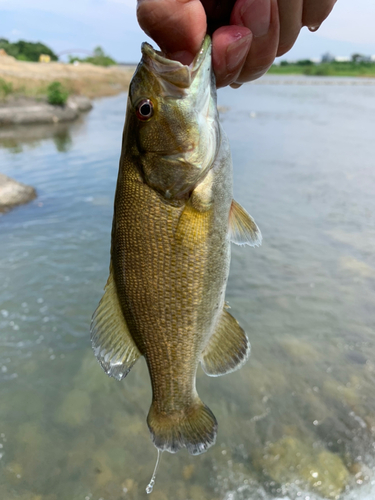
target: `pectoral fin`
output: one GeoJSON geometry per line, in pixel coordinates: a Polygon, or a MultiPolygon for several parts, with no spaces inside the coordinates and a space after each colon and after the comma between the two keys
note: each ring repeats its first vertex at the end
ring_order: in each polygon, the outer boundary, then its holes
{"type": "Polygon", "coordinates": [[[202,239],[206,238],[210,227],[211,215],[211,211],[200,212],[189,203],[187,203],[181,215],[176,229],[175,238],[178,243],[189,248],[193,248],[202,241],[202,239]]]}
{"type": "Polygon", "coordinates": [[[110,274],[105,288],[105,292],[96,310],[93,315],[90,329],[92,345],[95,354],[104,371],[109,375],[119,380],[124,379],[136,361],[141,355],[132,338],[124,318],[119,301],[111,267],[110,274]]]}
{"type": "Polygon", "coordinates": [[[234,200],[232,200],[229,219],[229,224],[230,238],[233,243],[240,245],[244,245],[257,246],[261,245],[262,237],[260,230],[254,220],[246,211],[243,207],[234,200]]]}
{"type": "Polygon", "coordinates": [[[202,355],[201,365],[207,375],[213,376],[217,376],[226,374],[236,370],[242,366],[247,359],[250,353],[250,344],[245,333],[233,316],[225,310],[223,310],[216,329],[202,355]]]}

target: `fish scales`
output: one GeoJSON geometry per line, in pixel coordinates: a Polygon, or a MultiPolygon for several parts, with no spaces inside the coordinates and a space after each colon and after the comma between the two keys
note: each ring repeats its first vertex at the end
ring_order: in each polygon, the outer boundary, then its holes
{"type": "MultiPolygon", "coordinates": [[[[129,181],[120,184],[116,198],[116,221],[126,220],[126,224],[118,223],[113,235],[114,252],[112,256],[118,291],[128,325],[132,325],[132,336],[139,350],[145,357],[150,368],[155,402],[161,410],[182,409],[195,397],[195,374],[200,354],[224,301],[223,288],[227,278],[230,248],[227,233],[227,224],[215,225],[213,219],[223,220],[222,212],[228,213],[232,196],[225,196],[231,181],[231,172],[224,166],[215,178],[214,193],[224,201],[214,205],[208,216],[212,221],[196,237],[193,244],[176,239],[176,232],[185,207],[174,207],[165,203],[157,193],[144,184],[134,171],[134,165],[125,158],[123,163],[124,175],[129,181]],[[207,310],[218,313],[207,315],[207,310]],[[209,227],[217,227],[214,232],[209,227]]],[[[194,216],[186,221],[183,233],[194,232],[194,216]]]]}
{"type": "Polygon", "coordinates": [[[200,454],[215,442],[217,425],[214,415],[198,396],[195,385],[196,373],[199,362],[208,375],[217,376],[238,369],[249,356],[249,343],[243,330],[225,308],[224,297],[230,262],[230,240],[240,244],[260,244],[260,232],[252,218],[232,198],[232,167],[228,140],[219,122],[216,106],[216,88],[211,66],[211,41],[207,36],[201,50],[190,67],[169,60],[146,44],[142,46],[143,57],[130,85],[113,220],[110,274],[103,297],[93,317],[91,331],[94,352],[106,373],[120,380],[124,378],[139,357],[144,355],[150,375],[153,397],[147,421],[154,443],[158,449],[174,452],[185,446],[191,454],[200,454]]]}

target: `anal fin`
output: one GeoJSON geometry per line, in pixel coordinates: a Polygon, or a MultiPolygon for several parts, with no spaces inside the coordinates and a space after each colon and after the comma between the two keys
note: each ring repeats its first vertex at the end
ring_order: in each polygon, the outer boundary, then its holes
{"type": "Polygon", "coordinates": [[[109,278],[105,287],[105,292],[96,310],[93,315],[90,329],[92,346],[95,354],[104,371],[110,376],[120,380],[126,376],[136,361],[141,355],[131,336],[122,312],[118,297],[111,266],[109,278]]]}
{"type": "Polygon", "coordinates": [[[202,354],[201,365],[206,374],[210,376],[219,376],[239,369],[246,361],[250,353],[250,343],[244,331],[232,315],[225,310],[223,310],[215,331],[210,339],[208,344],[202,354]]]}
{"type": "Polygon", "coordinates": [[[229,223],[230,238],[233,243],[240,245],[244,245],[257,246],[261,245],[262,237],[260,230],[254,220],[246,211],[243,207],[234,200],[233,199],[230,210],[229,223]]]}

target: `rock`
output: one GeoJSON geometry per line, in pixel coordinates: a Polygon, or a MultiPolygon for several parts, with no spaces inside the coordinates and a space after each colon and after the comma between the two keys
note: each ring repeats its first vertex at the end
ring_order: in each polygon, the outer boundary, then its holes
{"type": "Polygon", "coordinates": [[[34,99],[26,98],[12,98],[0,104],[0,126],[5,126],[36,123],[57,123],[73,121],[78,118],[81,112],[89,111],[92,107],[91,101],[87,98],[83,96],[71,96],[68,100],[65,106],[52,105],[45,101],[38,101],[34,99]]]}
{"type": "Polygon", "coordinates": [[[53,106],[46,103],[37,103],[27,106],[12,106],[0,108],[0,126],[20,124],[43,123],[57,123],[65,121],[72,121],[79,117],[78,109],[67,106],[64,107],[60,106],[53,106]]]}
{"type": "Polygon", "coordinates": [[[67,106],[72,108],[73,109],[78,109],[78,111],[82,112],[86,112],[92,109],[93,107],[92,102],[87,97],[83,96],[70,96],[67,102],[67,106]]]}
{"type": "Polygon", "coordinates": [[[0,173],[0,213],[7,211],[15,206],[27,203],[36,198],[37,194],[34,188],[18,182],[0,173]]]}
{"type": "Polygon", "coordinates": [[[264,474],[280,484],[291,483],[302,485],[329,499],[334,499],[338,497],[348,483],[350,475],[347,469],[339,456],[321,447],[315,446],[311,443],[310,444],[293,437],[284,437],[278,441],[267,446],[266,450],[262,450],[257,453],[254,462],[255,467],[260,470],[264,474]]]}

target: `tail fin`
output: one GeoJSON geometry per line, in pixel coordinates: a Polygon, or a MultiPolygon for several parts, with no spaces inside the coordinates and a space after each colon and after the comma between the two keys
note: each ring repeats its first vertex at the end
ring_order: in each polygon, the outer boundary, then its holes
{"type": "Polygon", "coordinates": [[[217,431],[217,422],[215,417],[209,408],[198,398],[193,404],[182,411],[170,413],[159,413],[154,402],[151,406],[147,420],[148,426],[155,446],[162,451],[166,450],[172,453],[176,452],[185,446],[191,455],[197,455],[204,452],[215,443],[217,431]]]}

